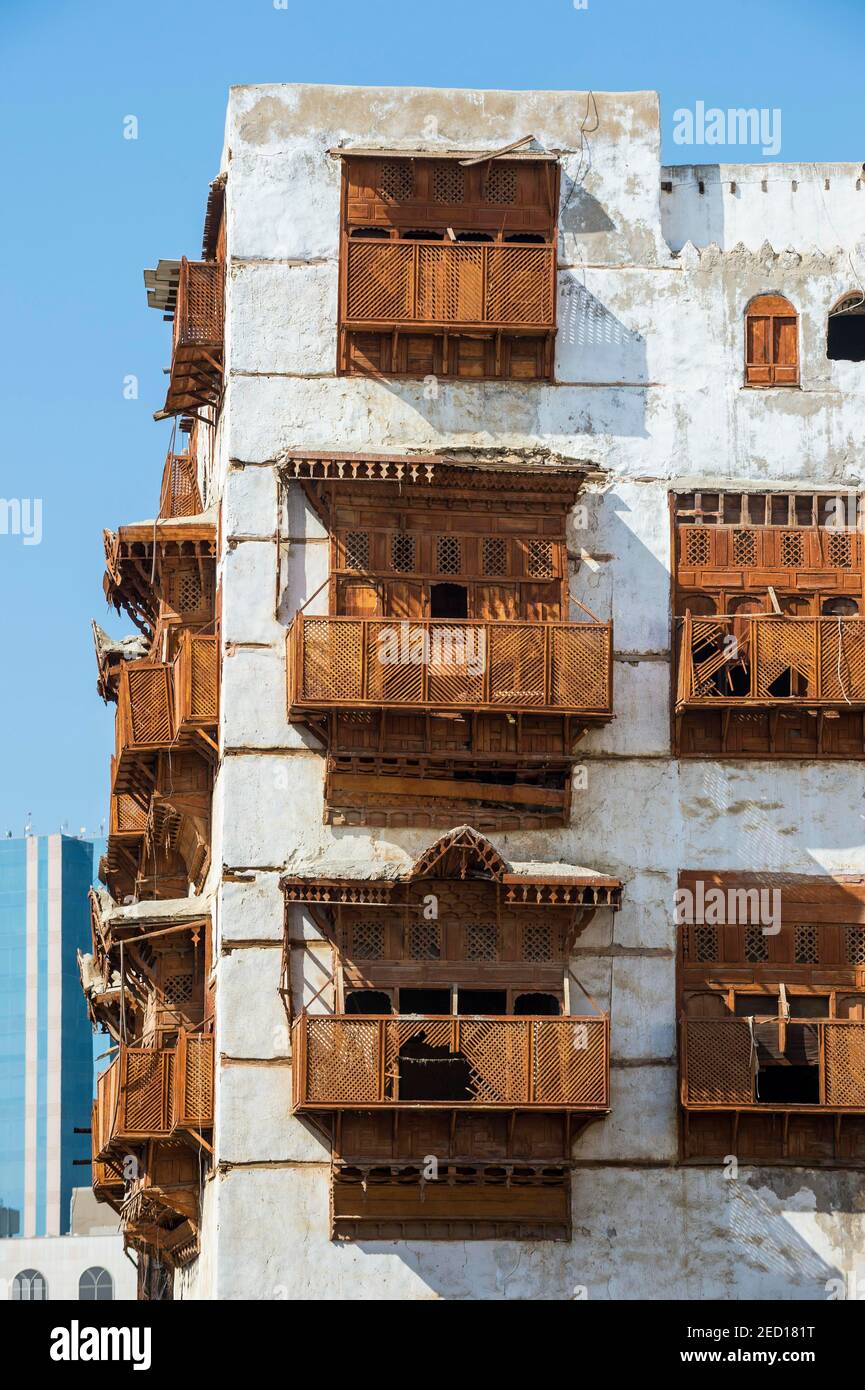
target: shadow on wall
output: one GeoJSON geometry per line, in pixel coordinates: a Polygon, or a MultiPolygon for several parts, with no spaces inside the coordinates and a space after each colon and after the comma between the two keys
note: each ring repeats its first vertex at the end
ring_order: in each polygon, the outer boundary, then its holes
{"type": "MultiPolygon", "coordinates": [[[[582,380],[590,378],[604,384],[644,385],[648,381],[646,343],[642,335],[627,327],[572,274],[559,283],[559,323],[557,347],[557,366],[569,376],[575,376],[582,380]]],[[[632,422],[626,433],[635,433],[632,422]]]]}
{"type": "Polygon", "coordinates": [[[562,169],[561,180],[561,207],[559,221],[560,234],[582,235],[596,233],[604,233],[616,230],[615,225],[602,205],[583,185],[570,178],[566,172],[562,169]]]}

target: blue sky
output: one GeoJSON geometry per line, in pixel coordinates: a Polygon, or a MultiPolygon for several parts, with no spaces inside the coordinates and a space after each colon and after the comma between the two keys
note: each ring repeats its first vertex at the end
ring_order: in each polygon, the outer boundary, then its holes
{"type": "Polygon", "coordinates": [[[206,185],[217,170],[229,84],[292,81],[395,85],[660,91],[665,160],[760,159],[759,151],[713,147],[692,153],[672,143],[674,110],[695,105],[781,108],[783,160],[833,161],[865,159],[865,108],[860,97],[865,8],[860,1],[730,0],[716,6],[599,0],[578,11],[571,1],[439,0],[428,8],[408,3],[288,3],[278,10],[272,0],[151,0],[144,5],[58,0],[49,5],[3,0],[0,16],[0,120],[5,214],[0,220],[2,451],[0,498],[42,498],[42,544],[25,547],[21,537],[0,534],[0,729],[0,832],[22,833],[28,811],[36,831],[98,832],[106,807],[113,718],[95,695],[89,620],[94,617],[115,633],[130,626],[106,612],[102,591],[102,528],[153,515],[170,428],[150,418],[163,401],[169,329],[146,305],[140,273],[159,258],[199,253],[206,185]],[[123,379],[139,376],[139,399],[123,400],[123,379]],[[139,139],[123,139],[123,119],[138,117],[139,139]]]}

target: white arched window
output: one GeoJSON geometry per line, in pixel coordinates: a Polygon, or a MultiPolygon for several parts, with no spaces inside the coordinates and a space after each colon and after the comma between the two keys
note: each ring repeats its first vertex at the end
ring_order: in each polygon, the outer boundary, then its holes
{"type": "Polygon", "coordinates": [[[82,1273],[79,1279],[79,1299],[93,1301],[113,1301],[113,1280],[111,1274],[104,1268],[95,1266],[87,1269],[82,1273]]]}
{"type": "Polygon", "coordinates": [[[12,1301],[47,1301],[48,1297],[46,1280],[40,1272],[34,1269],[27,1269],[20,1272],[14,1277],[12,1289],[12,1301]]]}

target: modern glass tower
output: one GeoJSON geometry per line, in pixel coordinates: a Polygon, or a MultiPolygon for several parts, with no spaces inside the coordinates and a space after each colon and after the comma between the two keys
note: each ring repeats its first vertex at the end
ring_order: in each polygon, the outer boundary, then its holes
{"type": "Polygon", "coordinates": [[[94,878],[94,842],[58,835],[0,840],[0,1235],[56,1235],[68,1232],[71,1189],[87,1182],[87,1171],[72,1160],[89,1158],[88,1134],[74,1134],[75,1127],[89,1127],[93,1080],[93,1039],[79,982],[76,950],[90,948],[88,890],[94,878]]]}

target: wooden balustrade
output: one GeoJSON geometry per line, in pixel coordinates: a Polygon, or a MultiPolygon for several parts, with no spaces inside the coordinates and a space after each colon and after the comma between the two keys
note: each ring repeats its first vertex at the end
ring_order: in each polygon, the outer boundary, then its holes
{"type": "Polygon", "coordinates": [[[97,1077],[97,1098],[94,1113],[93,1154],[95,1160],[104,1161],[116,1154],[118,1146],[168,1138],[178,1130],[210,1128],[213,1122],[213,1095],[214,1041],[211,1033],[179,1031],[176,1047],[157,1048],[123,1044],[111,1064],[97,1077]]]}
{"type": "Polygon", "coordinates": [[[205,406],[217,406],[221,397],[223,373],[224,307],[224,267],[219,262],[191,262],[184,258],[181,262],[174,319],[172,361],[164,414],[175,414],[205,406]]]}
{"type": "Polygon", "coordinates": [[[218,722],[218,682],[219,660],[218,640],[215,636],[186,631],[182,634],[178,655],[174,664],[174,692],[178,735],[196,729],[213,728],[218,722]]]}
{"type": "Polygon", "coordinates": [[[842,708],[865,704],[865,620],[857,618],[754,615],[739,617],[693,616],[689,613],[680,622],[677,710],[702,707],[793,706],[833,706],[842,708]]]}
{"type": "Polygon", "coordinates": [[[681,1019],[681,1101],[688,1110],[827,1110],[865,1113],[865,1022],[842,1019],[759,1019],[733,1018],[681,1019]],[[782,1102],[767,1098],[772,1092],[759,1080],[772,1068],[790,1063],[791,1055],[797,1066],[813,1071],[813,1100],[782,1102]],[[771,1063],[761,1062],[761,1053],[771,1063]]]}
{"type": "Polygon", "coordinates": [[[539,1109],[604,1112],[609,1109],[609,1016],[561,1017],[378,1016],[302,1015],[296,1020],[292,1034],[293,1104],[296,1111],[311,1110],[438,1107],[452,1108],[539,1109]]]}
{"type": "Polygon", "coordinates": [[[288,635],[289,711],[341,708],[449,709],[570,714],[601,720],[612,718],[612,623],[535,623],[512,621],[358,619],[343,617],[311,617],[298,612],[288,635]]]}
{"type": "Polygon", "coordinates": [[[342,327],[354,330],[373,330],[394,327],[496,328],[546,332],[556,327],[556,251],[553,245],[459,243],[448,241],[413,241],[344,238],[342,327]]]}

